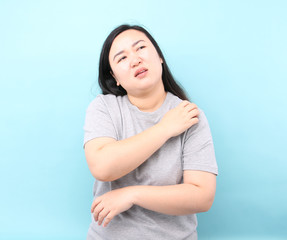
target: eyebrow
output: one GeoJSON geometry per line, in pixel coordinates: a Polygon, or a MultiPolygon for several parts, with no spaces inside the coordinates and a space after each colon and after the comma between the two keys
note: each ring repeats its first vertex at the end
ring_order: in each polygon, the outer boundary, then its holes
{"type": "MultiPolygon", "coordinates": [[[[124,50],[121,51],[114,55],[113,61],[114,60],[115,60],[116,57],[124,52],[124,50]]],[[[144,40],[139,40],[135,42],[132,44],[132,47],[136,46],[139,42],[143,41],[144,43],[144,40]]]]}

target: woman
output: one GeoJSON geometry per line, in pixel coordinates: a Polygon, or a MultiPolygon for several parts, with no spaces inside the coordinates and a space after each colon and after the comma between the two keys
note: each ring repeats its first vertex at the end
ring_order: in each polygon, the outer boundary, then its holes
{"type": "Polygon", "coordinates": [[[188,102],[184,91],[177,85],[170,72],[162,53],[154,39],[144,28],[137,26],[121,25],[109,34],[103,46],[100,59],[99,70],[99,83],[103,93],[95,98],[89,106],[86,114],[84,144],[86,157],[89,168],[96,180],[94,187],[94,200],[91,207],[92,219],[87,239],[107,240],[112,239],[173,239],[197,239],[197,222],[195,213],[207,211],[211,207],[215,195],[217,168],[214,152],[212,139],[207,121],[203,112],[193,103],[188,102]]]}

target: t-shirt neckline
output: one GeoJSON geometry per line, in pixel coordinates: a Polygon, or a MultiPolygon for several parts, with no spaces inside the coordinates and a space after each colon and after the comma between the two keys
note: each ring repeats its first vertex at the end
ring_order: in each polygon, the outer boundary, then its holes
{"type": "Polygon", "coordinates": [[[127,95],[125,95],[126,100],[130,109],[131,109],[139,114],[147,116],[155,115],[160,114],[166,105],[168,101],[170,98],[171,93],[169,92],[167,92],[165,99],[161,106],[154,111],[152,112],[146,112],[142,111],[136,106],[131,103],[127,95]]]}

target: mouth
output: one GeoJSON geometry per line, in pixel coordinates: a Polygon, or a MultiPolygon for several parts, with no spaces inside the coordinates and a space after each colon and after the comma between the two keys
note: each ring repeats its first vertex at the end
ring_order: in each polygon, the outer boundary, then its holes
{"type": "Polygon", "coordinates": [[[141,68],[139,69],[135,72],[134,78],[135,77],[146,75],[144,74],[149,70],[145,68],[141,68]]]}

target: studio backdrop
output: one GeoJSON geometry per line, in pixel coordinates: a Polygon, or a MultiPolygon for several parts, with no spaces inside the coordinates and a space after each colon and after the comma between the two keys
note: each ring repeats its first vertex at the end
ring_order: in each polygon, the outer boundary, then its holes
{"type": "Polygon", "coordinates": [[[0,132],[0,239],[61,240],[85,239],[90,221],[90,208],[92,201],[93,178],[88,169],[83,150],[83,126],[87,106],[100,91],[97,85],[99,55],[103,42],[110,31],[119,25],[125,23],[142,25],[152,34],[159,44],[176,79],[186,90],[190,98],[206,113],[212,132],[219,169],[216,198],[210,212],[198,214],[198,227],[199,239],[287,239],[286,217],[287,213],[287,159],[286,155],[287,115],[287,2],[283,0],[244,0],[240,1],[216,0],[179,0],[175,1],[159,0],[132,1],[62,0],[0,0],[0,101],[1,105],[0,132]]]}

